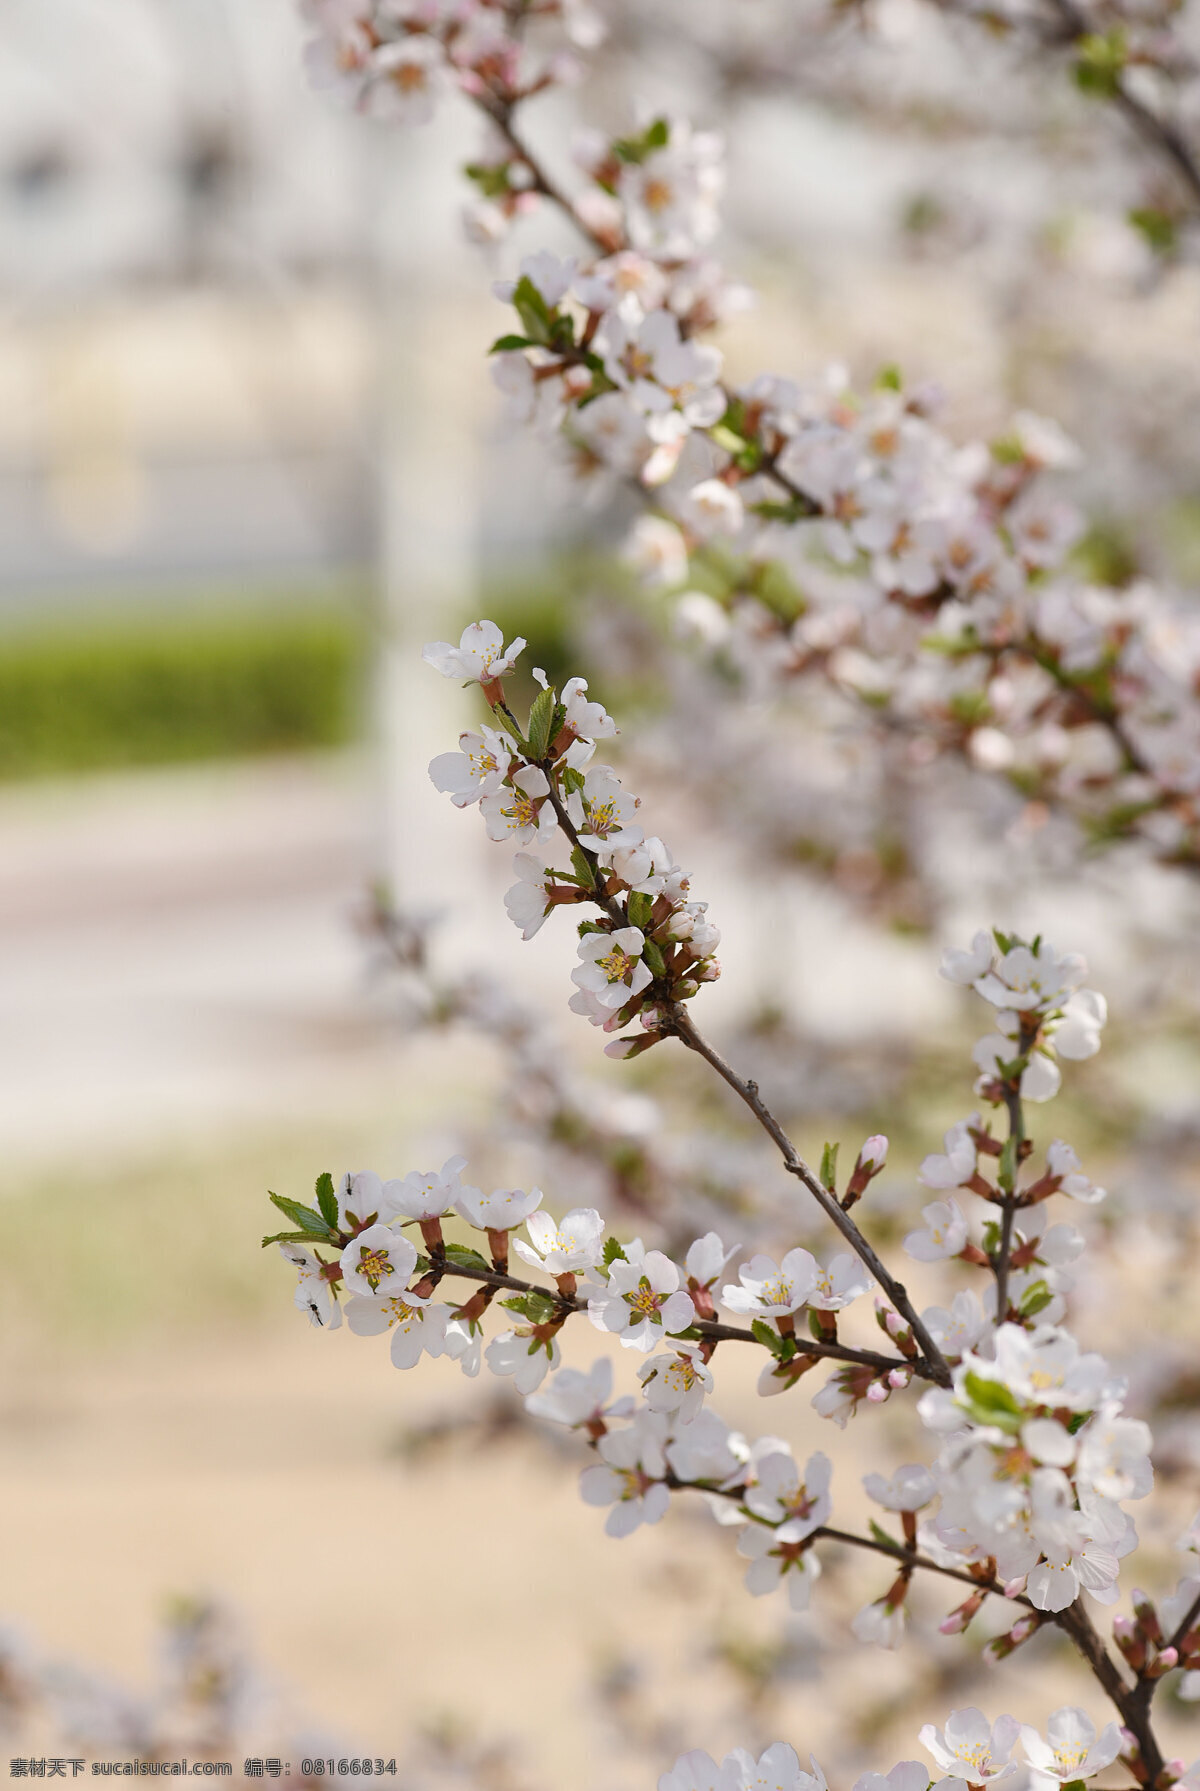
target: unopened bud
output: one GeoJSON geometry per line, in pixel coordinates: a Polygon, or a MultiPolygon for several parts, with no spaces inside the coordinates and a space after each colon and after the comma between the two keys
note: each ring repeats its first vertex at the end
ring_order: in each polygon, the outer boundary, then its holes
{"type": "Polygon", "coordinates": [[[1005,1659],[1037,1632],[1042,1620],[1041,1613],[1031,1612],[1019,1618],[1006,1634],[993,1638],[984,1648],[984,1657],[990,1664],[1005,1659]]]}
{"type": "Polygon", "coordinates": [[[1139,1624],[1146,1637],[1153,1642],[1158,1642],[1163,1638],[1156,1610],[1152,1601],[1144,1591],[1135,1588],[1132,1595],[1133,1608],[1139,1624]]]}
{"type": "Polygon", "coordinates": [[[1179,1661],[1178,1649],[1172,1647],[1168,1647],[1155,1655],[1145,1670],[1148,1677],[1155,1679],[1160,1677],[1177,1666],[1179,1661]]]}
{"type": "Polygon", "coordinates": [[[972,1619],[981,1607],[985,1594],[981,1590],[970,1595],[961,1605],[950,1612],[939,1625],[939,1632],[945,1635],[954,1635],[964,1633],[972,1619]]]}
{"type": "Polygon", "coordinates": [[[868,1138],[861,1148],[848,1183],[843,1205],[847,1208],[860,1198],[873,1178],[880,1173],[887,1161],[888,1141],[886,1135],[876,1134],[868,1138]]]}
{"type": "Polygon", "coordinates": [[[873,1380],[866,1389],[865,1398],[872,1403],[885,1403],[889,1395],[890,1389],[886,1382],[881,1380],[873,1380]]]}

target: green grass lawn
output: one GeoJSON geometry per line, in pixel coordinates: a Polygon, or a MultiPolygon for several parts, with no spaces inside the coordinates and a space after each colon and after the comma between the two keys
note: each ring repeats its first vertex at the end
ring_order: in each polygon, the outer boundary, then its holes
{"type": "Polygon", "coordinates": [[[362,607],[350,592],[318,595],[302,591],[265,600],[260,592],[237,604],[224,593],[215,603],[184,602],[169,612],[116,606],[95,617],[71,613],[13,626],[0,635],[0,779],[332,747],[346,743],[356,732],[366,633],[362,607]]]}

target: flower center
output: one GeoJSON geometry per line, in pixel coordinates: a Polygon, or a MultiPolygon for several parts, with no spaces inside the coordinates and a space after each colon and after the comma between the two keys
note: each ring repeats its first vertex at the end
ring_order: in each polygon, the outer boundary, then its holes
{"type": "Polygon", "coordinates": [[[636,960],[631,957],[618,947],[614,948],[598,960],[598,965],[604,972],[609,982],[629,983],[636,960]]]}
{"type": "Polygon", "coordinates": [[[407,1328],[414,1322],[423,1320],[423,1312],[421,1308],[408,1304],[401,1296],[392,1296],[384,1304],[388,1317],[389,1326],[399,1324],[407,1328]]]}
{"type": "Polygon", "coordinates": [[[396,1272],[385,1247],[368,1248],[364,1246],[360,1248],[360,1259],[357,1272],[366,1280],[374,1293],[385,1279],[396,1272]]]}
{"type": "Polygon", "coordinates": [[[633,1312],[641,1316],[652,1316],[657,1313],[663,1298],[652,1289],[644,1278],[638,1288],[624,1297],[633,1312]]]}
{"type": "Polygon", "coordinates": [[[781,1276],[766,1282],[762,1286],[760,1297],[766,1305],[786,1305],[790,1303],[792,1292],[792,1283],[788,1278],[781,1276]]]}
{"type": "Polygon", "coordinates": [[[644,184],[643,201],[647,209],[656,213],[668,210],[674,201],[674,191],[669,182],[661,177],[657,178],[652,177],[644,184]]]}

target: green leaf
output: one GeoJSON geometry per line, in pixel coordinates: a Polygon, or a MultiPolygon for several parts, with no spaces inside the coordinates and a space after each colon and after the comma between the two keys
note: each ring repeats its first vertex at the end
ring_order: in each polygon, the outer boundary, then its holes
{"type": "Polygon", "coordinates": [[[1011,1194],[1014,1190],[1016,1181],[1018,1140],[1015,1135],[1010,1135],[1005,1142],[998,1163],[998,1184],[1005,1193],[1011,1194]]]}
{"type": "Polygon", "coordinates": [[[549,1296],[535,1290],[500,1301],[502,1306],[519,1314],[533,1324],[544,1324],[554,1318],[558,1309],[555,1301],[549,1296]]]}
{"type": "Polygon", "coordinates": [[[536,346],[529,338],[515,334],[504,334],[497,338],[491,345],[488,351],[489,355],[504,352],[513,352],[536,346]]]}
{"type": "Polygon", "coordinates": [[[553,321],[552,314],[540,292],[528,276],[522,276],[516,284],[512,301],[525,332],[532,343],[541,346],[550,346],[552,341],[553,321]]]}
{"type": "Polygon", "coordinates": [[[751,1326],[754,1337],[778,1359],[785,1359],[785,1341],[775,1329],[762,1319],[753,1319],[751,1326]]]}
{"type": "Polygon", "coordinates": [[[526,754],[526,743],[514,721],[509,718],[500,707],[493,710],[494,721],[507,732],[516,742],[522,753],[526,754]]]}
{"type": "Polygon", "coordinates": [[[882,367],[876,376],[874,384],[877,390],[889,390],[897,392],[902,391],[903,381],[901,371],[897,365],[889,364],[882,367]]]}
{"type": "Polygon", "coordinates": [[[531,755],[535,760],[544,759],[547,753],[551,736],[551,725],[557,701],[556,694],[552,689],[542,689],[533,704],[528,723],[528,738],[531,755]]]}
{"type": "Polygon", "coordinates": [[[603,924],[589,920],[578,922],[577,930],[578,936],[582,938],[590,934],[607,932],[609,929],[603,924]]]}
{"type": "Polygon", "coordinates": [[[836,1143],[825,1143],[823,1150],[820,1169],[820,1180],[823,1187],[832,1194],[836,1191],[837,1162],[840,1145],[836,1143]]]}
{"type": "Polygon", "coordinates": [[[311,1244],[315,1241],[311,1233],[300,1231],[275,1233],[262,1239],[262,1247],[277,1243],[290,1242],[311,1244]]]}
{"type": "Polygon", "coordinates": [[[647,938],[644,944],[642,954],[643,958],[654,977],[660,977],[666,974],[666,964],[661,950],[658,945],[653,939],[647,938]]]}
{"type": "Polygon", "coordinates": [[[1046,1308],[1052,1301],[1053,1295],[1046,1282],[1040,1279],[1031,1284],[1025,1292],[1020,1303],[1019,1310],[1022,1316],[1027,1318],[1032,1317],[1046,1308]]]}
{"type": "Polygon", "coordinates": [[[444,1253],[447,1261],[462,1266],[485,1271],[489,1271],[489,1265],[478,1251],[470,1247],[455,1243],[447,1243],[444,1247],[444,1253]]]}
{"type": "Polygon", "coordinates": [[[1156,254],[1164,256],[1171,254],[1178,245],[1178,223],[1168,212],[1150,207],[1132,209],[1128,214],[1128,220],[1131,226],[1140,233],[1147,244],[1156,254]]]}
{"type": "Polygon", "coordinates": [[[871,1519],[868,1524],[872,1536],[879,1544],[895,1554],[902,1554],[903,1550],[899,1542],[882,1528],[875,1520],[871,1519]]]}
{"type": "Polygon", "coordinates": [[[717,446],[732,456],[740,454],[747,446],[746,439],[723,423],[718,423],[709,430],[709,438],[717,446]]]}
{"type": "Polygon", "coordinates": [[[983,1377],[970,1370],[965,1377],[965,1389],[969,1402],[970,1416],[978,1423],[992,1425],[1011,1432],[1018,1430],[1023,1420],[1023,1415],[1012,1393],[1003,1383],[983,1377]]]}
{"type": "Polygon", "coordinates": [[[324,1171],[316,1180],[315,1191],[320,1212],[331,1229],[337,1230],[339,1219],[338,1204],[331,1174],[324,1171]]]}
{"type": "Polygon", "coordinates": [[[812,514],[811,508],[804,500],[793,497],[784,501],[766,500],[754,503],[749,507],[753,513],[769,520],[776,520],[786,524],[795,524],[812,514]]]}
{"type": "Polygon", "coordinates": [[[302,1204],[271,1192],[268,1197],[276,1207],[308,1236],[336,1243],[338,1238],[336,1232],[317,1211],[302,1204]]]}
{"type": "Polygon", "coordinates": [[[1074,72],[1076,84],[1084,92],[1097,97],[1112,98],[1120,91],[1122,73],[1127,62],[1127,45],[1124,31],[1118,26],[1103,34],[1088,34],[1079,40],[1074,72]]]}
{"type": "Polygon", "coordinates": [[[610,1267],[616,1261],[626,1261],[627,1257],[621,1244],[615,1236],[610,1236],[605,1239],[603,1250],[603,1262],[606,1267],[610,1267]]]}
{"type": "MultiPolygon", "coordinates": [[[[585,786],[584,775],[573,766],[565,766],[562,772],[562,781],[563,787],[567,794],[581,794],[585,786]]],[[[574,862],[574,852],[572,856],[574,862]]]]}
{"type": "Polygon", "coordinates": [[[656,150],[666,147],[670,138],[669,121],[664,118],[657,118],[640,136],[614,140],[612,147],[617,158],[628,163],[640,163],[656,150]]]}
{"type": "Polygon", "coordinates": [[[463,172],[480,190],[485,197],[494,199],[505,195],[511,191],[508,164],[493,165],[469,163],[464,166],[463,172]]]}
{"type": "Polygon", "coordinates": [[[592,866],[583,851],[580,847],[573,847],[571,853],[571,862],[581,882],[588,888],[594,887],[595,880],[592,866]]]}
{"type": "Polygon", "coordinates": [[[654,902],[653,897],[646,892],[632,891],[627,899],[627,915],[629,924],[644,932],[650,924],[654,902]]]}

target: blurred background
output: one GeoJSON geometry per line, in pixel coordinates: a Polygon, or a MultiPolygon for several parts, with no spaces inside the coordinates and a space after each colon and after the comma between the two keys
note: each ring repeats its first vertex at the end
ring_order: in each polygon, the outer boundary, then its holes
{"type": "MultiPolygon", "coordinates": [[[[979,1648],[928,1644],[851,1669],[840,1610],[886,1589],[860,1562],[833,1562],[829,1604],[802,1620],[744,1598],[733,1550],[698,1510],[616,1546],[577,1498],[573,1449],[519,1438],[517,1401],[439,1361],[403,1377],[367,1341],[313,1334],[291,1307],[291,1275],[259,1250],[269,1188],[304,1199],[318,1171],[373,1167],[391,1176],[470,1148],[473,1180],[540,1179],[551,1207],[604,1204],[621,1233],[684,1242],[711,1224],[766,1243],[819,1237],[757,1145],[665,1051],[624,1069],[565,1010],[569,948],[552,927],[524,947],[502,913],[509,859],[428,787],[424,765],[475,718],[467,697],[420,668],[419,644],[491,615],[554,677],[582,671],[622,721],[621,762],[725,933],[723,984],[704,993],[705,1020],[793,1120],[809,1157],[827,1136],[893,1135],[876,1222],[894,1241],[914,1220],[913,1167],[969,1105],[972,1015],[935,976],[939,946],[997,918],[1085,950],[1114,1007],[1111,1050],[1075,1075],[1053,1121],[1114,1195],[1087,1227],[1100,1267],[1077,1321],[1137,1376],[1142,1408],[1159,1412],[1165,1503],[1150,1536],[1150,1571],[1171,1577],[1170,1539],[1198,1502],[1193,1273],[1200,1066],[1193,888],[1125,851],[1096,858],[1014,795],[940,767],[898,771],[812,713],[723,687],[622,565],[623,506],[585,510],[539,444],[503,432],[483,356],[503,317],[489,283],[560,230],[541,218],[499,249],[467,246],[457,171],[476,129],[453,105],[419,136],[379,131],[306,90],[291,0],[7,0],[0,17],[0,1156],[7,1216],[0,1323],[4,1346],[0,1706],[17,1752],[278,1754],[349,1752],[396,1758],[405,1783],[648,1785],[681,1748],[788,1737],[841,1772],[909,1752],[912,1698],[971,1703],[979,1648]],[[1165,1312],[1152,1348],[1140,1315],[1165,1312]]],[[[955,434],[999,434],[1014,407],[1054,414],[1086,450],[1070,492],[1090,516],[1080,566],[1112,581],[1200,577],[1199,269],[1132,221],[1160,178],[1048,59],[912,0],[849,9],[629,0],[583,91],[531,115],[538,141],[561,155],[579,117],[621,128],[638,109],[679,108],[726,131],[731,161],[724,257],[761,295],[722,339],[733,372],[812,372],[829,359],[944,382],[955,434]]],[[[765,1419],[730,1361],[726,1416],[837,1453],[801,1396],[765,1419]]],[[[1049,1708],[1079,1689],[1041,1640],[1004,1699],[1049,1708]]],[[[909,1459],[903,1415],[887,1410],[873,1435],[909,1459]]],[[[852,1511],[862,1437],[837,1438],[852,1511]]]]}

